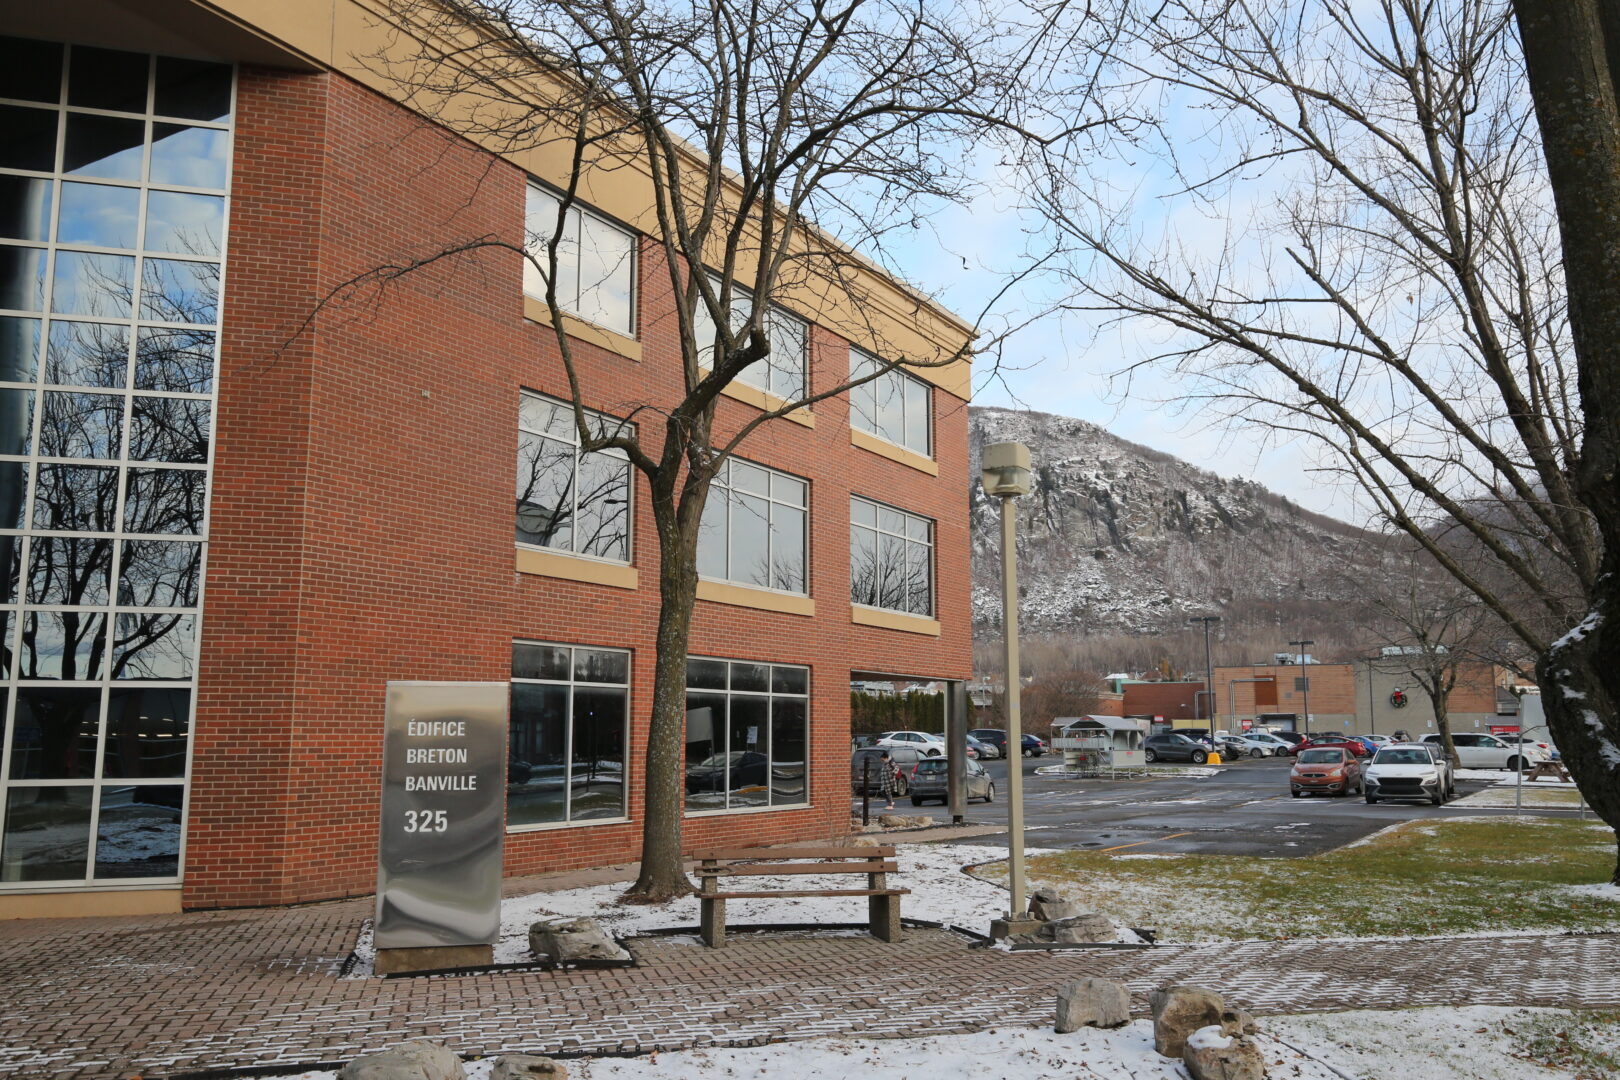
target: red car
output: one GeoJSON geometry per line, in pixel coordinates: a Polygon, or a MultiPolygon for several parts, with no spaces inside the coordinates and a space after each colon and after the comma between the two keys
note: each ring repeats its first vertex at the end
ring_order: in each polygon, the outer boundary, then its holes
{"type": "Polygon", "coordinates": [[[1366,745],[1358,740],[1342,736],[1332,735],[1313,736],[1292,748],[1289,752],[1290,756],[1297,756],[1302,750],[1314,748],[1331,748],[1348,750],[1357,758],[1368,757],[1371,753],[1366,745]]]}

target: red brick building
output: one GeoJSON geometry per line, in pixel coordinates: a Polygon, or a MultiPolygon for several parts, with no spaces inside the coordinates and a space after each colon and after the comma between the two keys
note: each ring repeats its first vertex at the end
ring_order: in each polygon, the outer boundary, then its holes
{"type": "MultiPolygon", "coordinates": [[[[6,418],[0,464],[7,737],[0,825],[0,915],[276,904],[368,893],[375,887],[384,688],[391,679],[513,682],[505,857],[509,875],[632,860],[638,855],[659,566],[644,480],[610,456],[577,454],[549,411],[568,394],[554,333],[524,285],[524,260],[506,250],[443,266],[357,305],[320,305],[341,282],[391,259],[470,235],[522,238],[526,208],[546,196],[544,162],[507,160],[438,132],[344,62],[374,32],[345,0],[302,4],[178,3],[159,24],[135,8],[96,3],[38,10],[6,38],[0,104],[15,138],[0,165],[10,263],[0,314],[6,418]]],[[[960,681],[969,677],[966,374],[960,367],[896,377],[913,426],[893,432],[842,397],[766,425],[739,451],[706,552],[691,647],[687,761],[761,758],[761,780],[731,773],[687,797],[687,844],[818,839],[846,831],[849,681],[860,674],[960,681]],[[927,571],[921,593],[864,595],[858,557],[893,548],[927,571]],[[768,510],[766,533],[724,510],[768,510]],[[763,543],[773,569],[762,580],[748,558],[763,543]]],[[[683,393],[669,286],[633,190],[619,186],[588,207],[581,226],[625,247],[630,283],[574,335],[586,405],[610,420],[683,393]]],[[[803,347],[799,374],[813,389],[841,382],[872,342],[833,314],[801,306],[783,316],[803,347]]],[[[927,304],[906,333],[950,351],[971,331],[927,304]]],[[[771,388],[736,385],[718,410],[722,437],[756,413],[771,388]]]]}

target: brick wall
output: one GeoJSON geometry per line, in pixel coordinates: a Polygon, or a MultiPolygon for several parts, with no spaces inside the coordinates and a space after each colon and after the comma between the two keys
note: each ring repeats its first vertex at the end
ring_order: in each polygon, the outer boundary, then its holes
{"type": "MultiPolygon", "coordinates": [[[[241,78],[205,615],[184,895],[188,907],[292,902],[368,892],[374,887],[384,685],[390,680],[506,680],[513,637],[632,649],[630,824],[558,828],[507,835],[507,872],[526,873],[632,860],[640,847],[640,775],[651,691],[658,556],[644,482],[637,480],[633,546],[641,587],[633,591],[514,573],[512,503],[519,390],[567,394],[553,331],[523,318],[520,259],[501,249],[449,260],[380,292],[368,288],[321,309],[290,347],[283,344],[330,290],[376,266],[477,235],[521,239],[524,177],[341,77],[244,69],[241,78]]],[[[848,677],[857,668],[941,678],[969,677],[966,404],[935,390],[936,478],[851,445],[845,401],[818,403],[814,429],[779,420],[752,436],[742,456],[812,480],[810,559],[813,619],[700,601],[693,625],[692,653],[811,666],[811,807],[687,820],[687,845],[822,838],[847,829],[848,677]],[[859,625],[850,622],[848,510],[852,491],[935,519],[939,638],[859,625]]],[[[637,404],[672,404],[681,390],[669,285],[655,245],[641,251],[639,363],[580,341],[575,347],[587,404],[620,415],[637,404]]],[[[812,383],[821,388],[848,374],[848,343],[819,326],[812,331],[812,383]]],[[[737,430],[753,409],[728,399],[719,406],[717,440],[737,430]]],[[[661,431],[650,413],[640,431],[655,454],[661,431]]]]}
{"type": "Polygon", "coordinates": [[[1208,706],[1199,694],[1204,688],[1204,682],[1142,683],[1127,683],[1123,688],[1123,716],[1162,716],[1169,720],[1193,719],[1207,714],[1208,706]]]}

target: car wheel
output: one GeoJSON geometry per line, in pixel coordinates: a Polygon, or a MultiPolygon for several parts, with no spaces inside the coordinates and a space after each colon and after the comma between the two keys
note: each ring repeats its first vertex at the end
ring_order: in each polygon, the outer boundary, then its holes
{"type": "Polygon", "coordinates": [[[1144,753],[1144,758],[1147,763],[1155,763],[1157,760],[1157,754],[1155,750],[1151,748],[1147,748],[1144,753]]]}
{"type": "Polygon", "coordinates": [[[1435,795],[1431,796],[1430,800],[1432,805],[1439,806],[1443,804],[1444,800],[1444,795],[1443,791],[1437,791],[1435,795]]]}
{"type": "Polygon", "coordinates": [[[1302,797],[1304,793],[1302,791],[1297,789],[1292,789],[1291,793],[1294,798],[1298,798],[1302,797]]]}
{"type": "Polygon", "coordinates": [[[907,795],[909,788],[909,784],[902,775],[895,784],[894,794],[898,797],[903,797],[907,795]]]}
{"type": "Polygon", "coordinates": [[[1264,756],[1264,751],[1258,747],[1250,750],[1249,755],[1251,759],[1258,759],[1264,756]]]}
{"type": "Polygon", "coordinates": [[[1192,753],[1191,760],[1194,765],[1203,765],[1207,760],[1207,754],[1201,750],[1197,750],[1192,753]]]}
{"type": "Polygon", "coordinates": [[[916,796],[911,797],[911,802],[914,807],[920,807],[923,803],[923,799],[916,796]]]}
{"type": "Polygon", "coordinates": [[[1380,801],[1379,798],[1370,794],[1366,794],[1364,797],[1367,804],[1376,804],[1380,801]]]}
{"type": "Polygon", "coordinates": [[[1525,764],[1523,757],[1515,755],[1508,760],[1505,767],[1509,772],[1518,772],[1524,770],[1525,764]]]}
{"type": "Polygon", "coordinates": [[[989,787],[984,801],[988,804],[993,803],[995,799],[995,788],[992,782],[989,787]]]}

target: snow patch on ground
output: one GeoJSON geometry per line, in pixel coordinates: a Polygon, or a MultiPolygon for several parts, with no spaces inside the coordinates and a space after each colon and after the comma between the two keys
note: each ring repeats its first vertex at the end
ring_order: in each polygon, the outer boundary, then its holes
{"type": "Polygon", "coordinates": [[[1587,896],[1620,902],[1620,885],[1610,884],[1587,884],[1570,886],[1566,887],[1576,893],[1587,896]]]}

